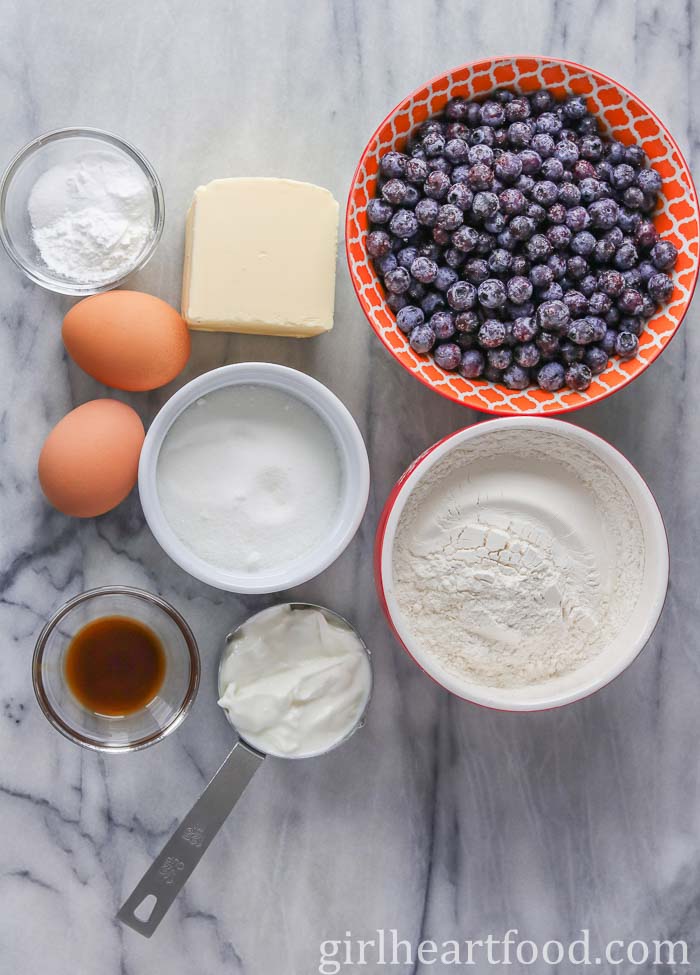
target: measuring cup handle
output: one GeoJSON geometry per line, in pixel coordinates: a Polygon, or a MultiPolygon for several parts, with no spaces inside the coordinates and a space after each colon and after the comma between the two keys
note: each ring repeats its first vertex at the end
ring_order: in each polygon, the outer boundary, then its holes
{"type": "Polygon", "coordinates": [[[117,914],[118,919],[145,937],[152,935],[240,797],[265,756],[239,740],[233,748],[209,784],[117,914]]]}

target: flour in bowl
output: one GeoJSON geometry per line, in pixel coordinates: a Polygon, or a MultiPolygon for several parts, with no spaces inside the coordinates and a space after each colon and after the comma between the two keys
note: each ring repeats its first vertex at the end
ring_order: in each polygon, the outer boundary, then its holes
{"type": "Polygon", "coordinates": [[[629,618],[641,591],[644,563],[643,529],[633,500],[611,469],[594,452],[555,433],[522,430],[497,432],[484,439],[462,444],[437,463],[416,487],[400,517],[393,550],[393,584],[398,605],[415,642],[448,672],[467,681],[503,688],[527,686],[572,672],[605,649],[629,618]]]}

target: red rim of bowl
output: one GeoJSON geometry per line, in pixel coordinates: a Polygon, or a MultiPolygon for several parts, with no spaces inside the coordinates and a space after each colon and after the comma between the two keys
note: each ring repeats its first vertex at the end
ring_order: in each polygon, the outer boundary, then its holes
{"type": "MultiPolygon", "coordinates": [[[[386,598],[382,568],[382,559],[385,545],[387,524],[400,493],[409,479],[434,451],[472,426],[482,427],[481,423],[463,427],[445,436],[430,446],[418,456],[400,476],[390,491],[379,518],[375,535],[373,555],[373,565],[376,593],[385,618],[397,642],[415,664],[440,688],[458,699],[490,711],[513,713],[533,713],[558,709],[587,699],[615,681],[633,665],[649,644],[663,613],[668,593],[670,574],[670,549],[667,531],[662,513],[654,495],[643,477],[619,449],[600,435],[571,424],[573,428],[599,441],[621,458],[625,464],[629,465],[643,484],[658,513],[667,553],[666,581],[663,596],[655,622],[635,653],[620,670],[602,683],[583,693],[556,704],[532,707],[512,708],[485,703],[459,693],[447,687],[416,658],[402,638],[395,624],[386,598]]],[[[511,419],[535,420],[540,418],[536,414],[511,419]]],[[[484,422],[488,425],[497,423],[495,419],[484,422]]],[[[555,423],[561,424],[567,421],[559,420],[555,423]]]]}
{"type": "MultiPolygon", "coordinates": [[[[677,142],[657,114],[638,96],[628,88],[603,72],[572,60],[536,54],[512,54],[479,59],[461,64],[432,78],[414,89],[394,106],[376,127],[367,142],[354,172],[347,199],[345,213],[345,241],[349,239],[350,210],[359,175],[374,141],[383,127],[389,122],[405,102],[412,100],[424,89],[459,71],[511,60],[528,59],[565,65],[570,68],[594,74],[624,92],[646,109],[666,135],[681,161],[687,175],[695,211],[700,221],[700,206],[692,172],[677,142]]],[[[604,400],[628,385],[654,363],[670,344],[682,325],[693,299],[698,280],[699,264],[696,259],[687,300],[673,331],[661,348],[654,350],[639,371],[627,377],[615,387],[586,402],[567,405],[544,412],[535,411],[524,413],[505,408],[494,409],[471,402],[464,402],[444,392],[418,373],[409,369],[400,362],[375,326],[366,310],[353,269],[353,261],[346,245],[346,258],[350,277],[356,297],[371,328],[384,347],[399,364],[423,385],[447,399],[466,407],[494,417],[515,416],[557,416],[574,411],[604,400]]]]}

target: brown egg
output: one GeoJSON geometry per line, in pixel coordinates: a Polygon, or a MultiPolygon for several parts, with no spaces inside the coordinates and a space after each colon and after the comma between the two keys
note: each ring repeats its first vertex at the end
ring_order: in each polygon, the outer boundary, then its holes
{"type": "Polygon", "coordinates": [[[78,517],[91,517],[105,513],[120,503],[134,487],[137,479],[139,457],[144,438],[144,427],[137,413],[128,405],[112,399],[101,399],[88,402],[71,411],[55,426],[45,441],[38,462],[39,482],[48,501],[61,512],[78,517]]]}
{"type": "Polygon", "coordinates": [[[151,390],[170,382],[186,365],[190,352],[190,335],[186,324],[177,311],[161,299],[144,293],[129,291],[114,291],[87,297],[76,304],[65,317],[62,330],[63,340],[70,355],[83,370],[105,385],[124,390],[137,391],[151,390]]]}

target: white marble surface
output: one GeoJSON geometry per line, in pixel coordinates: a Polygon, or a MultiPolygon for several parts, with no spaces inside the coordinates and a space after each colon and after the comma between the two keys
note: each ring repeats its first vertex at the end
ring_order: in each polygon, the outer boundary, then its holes
{"type": "MultiPolygon", "coordinates": [[[[447,697],[415,668],[390,636],[375,599],[370,550],[378,512],[396,476],[429,443],[479,416],[440,399],[401,370],[376,342],[352,294],[341,248],[335,331],[311,342],[196,335],[192,360],[181,382],[222,363],[255,358],[287,363],[314,374],[338,393],[364,429],[374,479],[368,513],[355,542],[327,573],[294,594],[328,604],[355,621],[375,653],[376,695],[366,729],[334,756],[301,764],[268,761],[151,942],[114,922],[115,910],[229,749],[232,734],[215,705],[214,671],[222,637],[234,623],[271,600],[223,594],[189,579],[163,556],[144,525],[136,496],[102,519],[80,523],[47,509],[38,490],[34,465],[46,431],[71,407],[105,391],[65,359],[59,323],[70,302],[32,287],[0,254],[0,540],[2,585],[0,607],[0,972],[51,975],[268,975],[317,971],[319,941],[396,927],[407,940],[497,936],[511,926],[532,940],[567,939],[586,926],[593,940],[683,937],[700,965],[700,683],[698,583],[700,312],[697,304],[664,357],[628,389],[570,419],[611,438],[647,478],[666,518],[672,551],[672,582],[664,614],[649,647],[627,673],[593,698],[554,713],[494,714],[447,697]],[[160,592],[189,618],[201,646],[204,678],[196,706],[183,728],[165,743],[137,755],[106,759],[73,746],[52,731],[34,704],[29,673],[34,640],[47,615],[70,594],[106,582],[134,584],[160,592]]],[[[178,302],[184,211],[194,186],[218,175],[284,175],[325,184],[343,201],[357,158],[376,122],[411,88],[443,69],[488,53],[536,52],[567,56],[600,68],[636,91],[664,118],[693,163],[700,152],[698,5],[694,0],[557,0],[335,1],[156,0],[136,2],[6,0],[2,7],[0,155],[5,158],[42,131],[69,124],[96,125],[119,133],[143,149],[163,178],[167,209],[166,231],[156,257],[132,285],[178,302]]],[[[176,384],[154,394],[124,395],[148,422],[176,384]]],[[[428,972],[441,966],[417,965],[386,970],[428,972]]]]}

